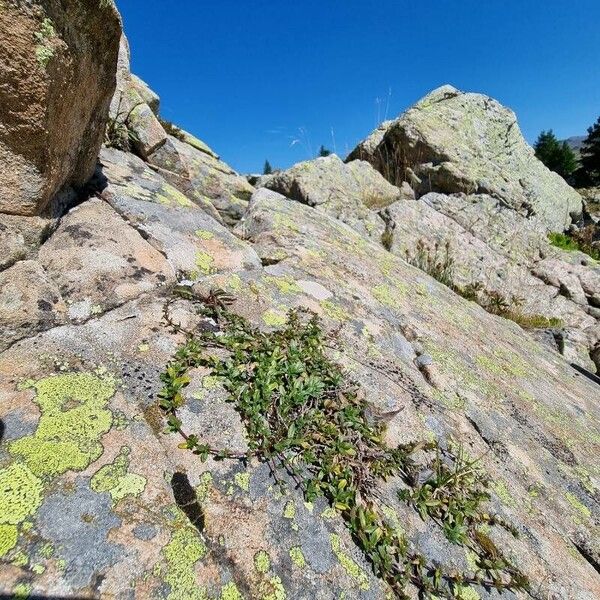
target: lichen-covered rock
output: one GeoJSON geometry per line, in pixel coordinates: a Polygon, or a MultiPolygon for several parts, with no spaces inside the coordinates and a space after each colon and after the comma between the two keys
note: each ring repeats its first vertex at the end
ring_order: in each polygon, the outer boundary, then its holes
{"type": "Polygon", "coordinates": [[[348,160],[359,158],[370,162],[388,179],[394,183],[408,181],[419,194],[435,191],[445,193],[488,194],[525,216],[536,215],[549,230],[562,231],[582,212],[582,198],[558,175],[547,169],[534,155],[533,149],[527,145],[519,129],[515,114],[491,98],[478,94],[461,92],[451,86],[443,86],[426,96],[397,119],[381,126],[349,155],[348,160]]]}
{"type": "Polygon", "coordinates": [[[292,199],[324,211],[336,218],[350,225],[365,235],[380,239],[386,226],[375,210],[387,206],[401,197],[398,188],[390,184],[365,161],[354,161],[346,165],[335,154],[325,157],[299,163],[287,170],[278,172],[260,179],[257,185],[265,187],[292,199]]]}
{"type": "MultiPolygon", "coordinates": [[[[16,343],[0,355],[0,417],[5,425],[0,455],[0,594],[182,598],[268,598],[379,599],[391,595],[386,584],[376,578],[338,513],[321,500],[308,504],[284,470],[280,470],[281,491],[265,462],[201,459],[181,446],[181,438],[168,432],[157,399],[166,365],[186,336],[164,323],[165,309],[190,332],[209,322],[185,299],[170,304],[150,272],[148,292],[102,314],[91,314],[85,323],[60,326],[16,343]]],[[[305,307],[320,314],[331,341],[330,355],[358,382],[376,418],[386,418],[388,444],[435,439],[460,441],[481,463],[494,482],[490,507],[522,534],[493,539],[519,565],[540,595],[592,599],[600,593],[600,582],[592,564],[597,558],[597,464],[599,418],[596,385],[573,370],[563,359],[526,336],[516,325],[491,315],[325,213],[264,189],[257,191],[247,213],[235,230],[269,266],[237,267],[200,278],[193,290],[200,295],[220,288],[231,295],[231,309],[265,331],[283,326],[290,307],[305,307]]],[[[168,256],[172,251],[161,232],[172,228],[174,239],[188,231],[178,216],[203,214],[198,208],[155,200],[164,192],[136,160],[113,151],[104,157],[105,197],[131,226],[100,200],[88,201],[67,215],[41,252],[52,277],[72,281],[69,260],[55,273],[75,234],[86,267],[77,281],[89,294],[99,281],[90,277],[92,252],[100,257],[94,269],[103,274],[103,246],[114,254],[132,241],[133,225],[168,256]]],[[[192,370],[179,417],[200,439],[244,451],[248,434],[222,383],[203,367],[192,370]]],[[[469,555],[461,546],[449,543],[439,527],[399,500],[393,478],[376,490],[389,518],[427,559],[458,570],[469,569],[469,555]]],[[[475,586],[464,589],[471,597],[496,598],[495,593],[475,586]]],[[[134,274],[124,269],[121,281],[136,285],[134,274]]]]}
{"type": "Polygon", "coordinates": [[[489,196],[446,195],[430,193],[415,201],[397,202],[386,208],[383,214],[392,234],[389,248],[393,253],[426,270],[445,265],[444,276],[449,284],[463,290],[470,290],[483,305],[494,295],[506,305],[502,309],[527,323],[528,319],[535,326],[555,330],[549,338],[555,350],[559,348],[554,338],[560,338],[560,350],[568,360],[580,364],[593,372],[597,369],[590,356],[600,339],[597,319],[590,310],[596,300],[594,294],[598,287],[598,267],[574,265],[567,261],[571,256],[549,245],[543,225],[538,221],[524,218],[489,196]]]}
{"type": "Polygon", "coordinates": [[[200,203],[210,202],[216,209],[227,224],[235,224],[243,214],[254,189],[247,181],[212,153],[208,147],[199,148],[198,140],[184,133],[185,142],[170,135],[167,142],[157,149],[148,159],[149,163],[159,168],[159,173],[170,183],[195,202],[200,203]]]}
{"type": "Polygon", "coordinates": [[[217,272],[233,272],[241,270],[250,270],[261,267],[260,260],[252,248],[237,238],[211,215],[211,211],[219,218],[213,206],[208,202],[201,208],[168,184],[158,175],[137,158],[115,150],[104,150],[101,155],[104,175],[108,180],[108,186],[103,190],[103,195],[115,210],[142,234],[144,238],[164,255],[180,278],[195,280],[217,272]]]}
{"type": "Polygon", "coordinates": [[[0,274],[0,350],[4,349],[16,340],[30,336],[37,332],[53,327],[64,322],[66,315],[66,307],[57,287],[48,276],[37,261],[25,260],[17,263],[0,274]]]}
{"type": "Polygon", "coordinates": [[[144,160],[161,145],[165,143],[167,134],[158,119],[160,100],[159,96],[142,80],[130,72],[130,51],[128,41],[124,33],[120,40],[117,68],[117,79],[115,91],[110,104],[110,118],[129,130],[129,144],[144,160]]]}
{"type": "Polygon", "coordinates": [[[41,248],[38,257],[51,279],[55,282],[68,306],[69,318],[75,322],[85,320],[95,314],[99,314],[158,287],[164,287],[175,280],[175,272],[163,255],[150,244],[105,202],[98,200],[90,200],[74,208],[62,218],[60,225],[52,236],[41,248]]]}
{"type": "Polygon", "coordinates": [[[3,3],[0,18],[0,212],[24,215],[39,215],[62,189],[84,185],[93,174],[115,85],[115,68],[121,31],[121,21],[113,3],[94,0],[37,0],[25,3],[10,0],[3,3]]]}

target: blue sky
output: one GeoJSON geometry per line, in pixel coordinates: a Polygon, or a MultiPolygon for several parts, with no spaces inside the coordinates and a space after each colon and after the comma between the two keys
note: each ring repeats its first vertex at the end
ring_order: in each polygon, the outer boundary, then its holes
{"type": "Polygon", "coordinates": [[[132,48],[132,69],[160,94],[162,115],[202,138],[239,172],[257,172],[268,157],[273,166],[284,167],[308,158],[323,143],[343,155],[387,116],[394,117],[435,87],[448,82],[461,89],[489,94],[516,111],[525,136],[531,143],[542,129],[553,128],[559,138],[582,134],[600,114],[600,0],[364,0],[117,0],[132,48]]]}

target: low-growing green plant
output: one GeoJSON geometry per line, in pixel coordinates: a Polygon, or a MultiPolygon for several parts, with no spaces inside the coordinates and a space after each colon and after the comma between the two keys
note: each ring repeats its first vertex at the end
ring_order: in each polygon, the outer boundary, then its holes
{"type": "Polygon", "coordinates": [[[176,125],[170,121],[165,119],[158,115],[158,120],[167,134],[172,136],[182,141],[186,142],[186,137],[184,132],[176,125]]]}
{"type": "Polygon", "coordinates": [[[205,297],[196,300],[189,290],[182,289],[180,295],[197,303],[199,313],[218,323],[219,332],[186,332],[170,318],[169,304],[165,305],[165,320],[177,330],[186,334],[186,341],[178,350],[161,377],[164,386],[159,395],[161,407],[167,416],[168,429],[183,436],[182,448],[189,449],[203,461],[207,458],[245,460],[255,457],[269,464],[274,478],[279,482],[278,471],[286,471],[309,502],[323,495],[343,518],[354,539],[372,565],[375,574],[386,581],[399,598],[406,598],[405,587],[411,582],[424,597],[460,598],[465,586],[480,585],[501,590],[519,590],[528,588],[527,579],[497,551],[492,558],[476,540],[476,523],[494,524],[493,519],[481,511],[480,504],[487,499],[487,481],[473,463],[465,460],[461,449],[457,455],[445,454],[456,465],[451,472],[441,464],[441,451],[435,441],[404,445],[391,449],[383,443],[384,425],[369,418],[366,401],[357,383],[348,378],[342,369],[325,355],[324,332],[316,315],[301,309],[290,311],[283,329],[266,332],[256,329],[248,321],[228,310],[232,298],[219,289],[205,297]],[[249,451],[240,454],[227,448],[215,448],[201,441],[197,435],[183,431],[177,411],[185,402],[184,391],[190,382],[189,369],[205,366],[220,381],[246,426],[249,451]],[[434,518],[441,523],[448,537],[457,543],[466,543],[478,556],[476,573],[460,573],[445,570],[411,549],[407,539],[389,522],[377,493],[380,482],[392,476],[400,476],[410,490],[401,493],[401,498],[417,507],[422,516],[434,518]],[[418,486],[422,470],[412,458],[417,451],[434,456],[437,467],[434,483],[418,486]],[[446,508],[432,504],[431,495],[439,497],[446,508]]]}
{"type": "Polygon", "coordinates": [[[595,228],[593,225],[582,228],[576,234],[559,233],[553,232],[548,234],[549,241],[554,246],[570,252],[575,251],[580,251],[588,255],[595,260],[600,261],[600,250],[593,246],[593,239],[595,228]]]}
{"type": "Polygon", "coordinates": [[[414,254],[407,250],[405,252],[406,261],[427,273],[446,286],[453,288],[453,279],[454,259],[449,240],[442,243],[434,242],[433,246],[428,245],[423,239],[417,241],[414,254]]]}
{"type": "Polygon", "coordinates": [[[140,104],[133,106],[128,112],[121,109],[123,97],[121,94],[115,114],[108,119],[105,131],[105,137],[104,142],[106,146],[118,149],[126,152],[130,152],[135,144],[139,142],[139,138],[136,132],[129,126],[128,121],[132,113],[140,104]]]}

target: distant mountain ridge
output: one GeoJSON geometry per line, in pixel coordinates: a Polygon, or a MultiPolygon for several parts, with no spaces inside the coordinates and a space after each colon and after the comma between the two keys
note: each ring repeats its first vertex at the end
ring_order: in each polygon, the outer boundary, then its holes
{"type": "Polygon", "coordinates": [[[579,160],[580,153],[583,143],[587,136],[573,136],[563,140],[573,151],[576,155],[579,160]]]}

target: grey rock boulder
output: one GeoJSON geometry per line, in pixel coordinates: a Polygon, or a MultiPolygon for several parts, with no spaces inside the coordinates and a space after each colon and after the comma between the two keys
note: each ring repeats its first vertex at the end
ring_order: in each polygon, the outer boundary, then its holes
{"type": "Polygon", "coordinates": [[[432,191],[447,193],[488,194],[524,216],[537,216],[548,229],[558,231],[565,229],[582,210],[581,197],[558,175],[547,169],[534,155],[533,149],[526,143],[520,131],[515,114],[492,98],[480,94],[465,93],[447,85],[431,92],[394,121],[385,123],[349,154],[348,160],[361,159],[370,161],[388,180],[398,184],[407,180],[419,195],[432,191]]]}

